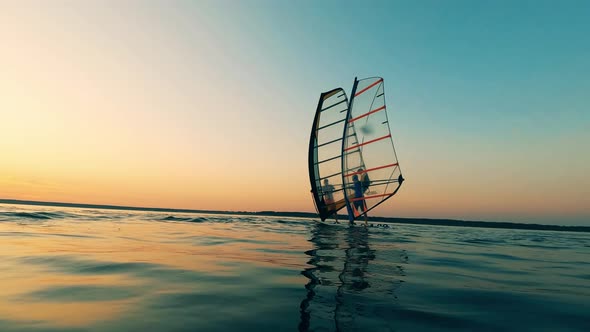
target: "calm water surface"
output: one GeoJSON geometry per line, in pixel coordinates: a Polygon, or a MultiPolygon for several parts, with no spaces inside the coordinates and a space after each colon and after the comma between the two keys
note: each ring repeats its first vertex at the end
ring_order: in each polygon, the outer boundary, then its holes
{"type": "Polygon", "coordinates": [[[0,331],[401,331],[590,331],[590,233],[580,233],[402,225],[393,225],[393,229],[331,227],[317,225],[307,219],[221,215],[186,214],[0,205],[0,331]]]}

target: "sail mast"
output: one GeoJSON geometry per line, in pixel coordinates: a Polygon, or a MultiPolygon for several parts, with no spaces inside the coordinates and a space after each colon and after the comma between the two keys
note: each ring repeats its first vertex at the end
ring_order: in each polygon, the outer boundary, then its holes
{"type": "Polygon", "coordinates": [[[358,83],[357,77],[355,77],[353,85],[351,92],[351,95],[347,112],[346,119],[343,132],[342,149],[342,158],[341,162],[342,176],[342,182],[344,186],[344,197],[345,199],[349,222],[354,222],[354,215],[348,193],[348,188],[346,188],[346,183],[345,174],[348,173],[347,168],[347,164],[345,155],[347,147],[348,135],[349,120],[351,117],[351,112],[353,105],[357,87],[358,83]]]}

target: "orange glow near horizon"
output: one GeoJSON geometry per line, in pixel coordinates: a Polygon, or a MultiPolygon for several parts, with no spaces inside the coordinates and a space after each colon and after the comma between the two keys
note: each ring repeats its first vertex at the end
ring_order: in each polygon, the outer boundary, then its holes
{"type": "MultiPolygon", "coordinates": [[[[514,99],[493,131],[486,129],[496,117],[495,113],[473,113],[471,104],[463,92],[449,99],[464,100],[466,104],[444,105],[425,99],[424,94],[396,75],[393,62],[376,63],[374,67],[358,67],[368,59],[339,65],[340,50],[328,58],[334,67],[325,68],[326,58],[305,67],[309,47],[297,47],[294,39],[275,34],[270,17],[242,17],[238,11],[217,10],[190,3],[142,6],[85,2],[69,6],[13,4],[3,6],[1,19],[4,29],[0,82],[0,198],[113,205],[233,211],[314,211],[307,170],[307,146],[317,98],[345,78],[349,85],[357,72],[384,76],[392,133],[405,182],[397,195],[372,211],[377,216],[447,218],[518,221],[590,222],[590,177],[586,176],[590,155],[583,153],[589,132],[574,116],[571,125],[549,122],[557,128],[548,128],[513,117],[524,100],[514,99]],[[439,122],[442,114],[460,106],[458,116],[439,122]],[[266,29],[248,22],[266,21],[266,29]]],[[[387,54],[390,50],[375,51],[371,55],[387,54]]]]}

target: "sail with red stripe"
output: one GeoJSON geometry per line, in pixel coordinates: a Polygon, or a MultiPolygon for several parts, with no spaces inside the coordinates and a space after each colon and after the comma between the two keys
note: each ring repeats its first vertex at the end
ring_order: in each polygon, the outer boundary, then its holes
{"type": "Polygon", "coordinates": [[[383,78],[378,77],[355,80],[353,87],[348,114],[345,121],[342,145],[342,181],[346,193],[345,197],[349,214],[349,220],[355,220],[397,193],[404,180],[401,171],[397,158],[390,129],[385,99],[383,78]]]}

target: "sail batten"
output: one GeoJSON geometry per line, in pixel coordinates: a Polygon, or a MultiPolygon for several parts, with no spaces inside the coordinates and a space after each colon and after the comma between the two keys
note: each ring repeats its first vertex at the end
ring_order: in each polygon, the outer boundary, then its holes
{"type": "Polygon", "coordinates": [[[318,180],[322,180],[331,178],[342,174],[342,172],[336,172],[338,173],[333,173],[329,175],[318,178],[318,180]]]}
{"type": "Polygon", "coordinates": [[[347,100],[343,100],[339,102],[325,108],[321,110],[321,112],[325,111],[342,103],[347,102],[347,100]]]}
{"type": "Polygon", "coordinates": [[[352,150],[353,149],[369,144],[391,137],[390,133],[389,135],[384,136],[382,137],[376,138],[372,140],[358,144],[358,142],[354,144],[356,144],[345,149],[344,151],[352,150]]]}
{"type": "Polygon", "coordinates": [[[384,79],[380,79],[370,85],[364,88],[358,92],[354,94],[354,97],[356,97],[362,94],[376,85],[382,82],[383,80],[384,79]]]}
{"type": "Polygon", "coordinates": [[[316,165],[326,162],[334,160],[338,158],[341,158],[341,155],[339,155],[323,160],[319,161],[315,163],[316,165]]]}
{"type": "Polygon", "coordinates": [[[385,165],[368,169],[367,170],[359,171],[351,173],[345,175],[345,177],[347,177],[355,175],[362,174],[377,170],[385,168],[398,166],[398,163],[392,163],[394,164],[385,165]]]}
{"type": "Polygon", "coordinates": [[[349,122],[353,122],[365,117],[366,117],[374,113],[378,112],[382,110],[385,110],[385,106],[383,106],[378,108],[361,115],[355,118],[349,120],[349,122]]]}
{"type": "Polygon", "coordinates": [[[337,138],[337,139],[317,145],[318,148],[323,146],[337,142],[342,141],[343,138],[337,138]]]}
{"type": "Polygon", "coordinates": [[[358,198],[352,198],[349,200],[353,202],[355,201],[359,201],[368,199],[384,197],[388,197],[394,194],[393,192],[391,193],[382,194],[366,196],[358,198]]]}
{"type": "Polygon", "coordinates": [[[332,126],[345,121],[345,119],[343,119],[330,123],[318,128],[318,130],[324,129],[328,127],[332,126]]]}

